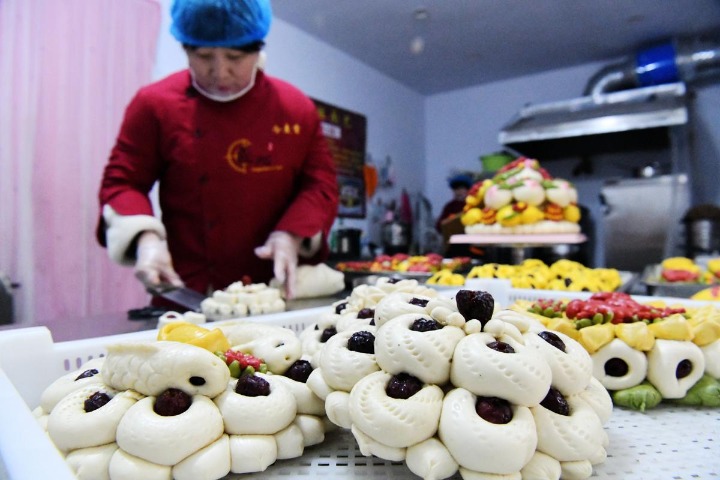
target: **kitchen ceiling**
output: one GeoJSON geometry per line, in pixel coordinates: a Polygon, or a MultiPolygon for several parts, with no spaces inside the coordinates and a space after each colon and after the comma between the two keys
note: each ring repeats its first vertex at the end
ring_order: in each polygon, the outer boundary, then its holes
{"type": "Polygon", "coordinates": [[[672,38],[688,38],[718,41],[720,33],[720,0],[343,0],[272,0],[275,16],[316,38],[338,49],[416,91],[428,95],[545,71],[599,61],[612,61],[635,54],[639,50],[672,38]]]}

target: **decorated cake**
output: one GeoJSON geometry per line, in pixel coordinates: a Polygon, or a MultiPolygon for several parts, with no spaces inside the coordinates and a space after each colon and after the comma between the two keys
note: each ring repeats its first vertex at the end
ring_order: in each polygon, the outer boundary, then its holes
{"type": "Polygon", "coordinates": [[[594,294],[586,300],[558,300],[518,301],[511,308],[516,311],[534,314],[546,327],[576,340],[591,354],[594,375],[607,390],[611,391],[615,404],[639,410],[652,408],[665,401],[688,405],[720,407],[720,309],[712,304],[689,307],[666,305],[662,302],[640,303],[627,294],[615,292],[594,294]]]}
{"type": "Polygon", "coordinates": [[[465,208],[461,220],[467,234],[517,234],[580,233],[580,210],[577,205],[577,192],[573,184],[566,180],[554,178],[541,166],[538,160],[521,157],[501,168],[492,178],[475,184],[468,193],[465,208]]]}

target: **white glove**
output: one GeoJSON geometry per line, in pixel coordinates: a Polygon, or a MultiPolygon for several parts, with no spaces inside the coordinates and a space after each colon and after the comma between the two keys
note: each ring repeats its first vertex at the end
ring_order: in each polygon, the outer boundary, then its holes
{"type": "Polygon", "coordinates": [[[282,231],[275,231],[270,234],[264,245],[256,248],[255,253],[259,258],[266,259],[272,259],[274,263],[273,268],[274,277],[280,284],[284,285],[285,295],[285,299],[292,299],[295,293],[296,273],[298,261],[298,255],[301,241],[299,237],[282,231]]]}
{"type": "Polygon", "coordinates": [[[162,240],[155,232],[146,231],[139,236],[137,244],[136,261],[134,269],[135,275],[146,287],[157,286],[163,283],[168,283],[182,288],[183,283],[179,276],[172,267],[172,260],[168,250],[166,241],[162,240]]]}

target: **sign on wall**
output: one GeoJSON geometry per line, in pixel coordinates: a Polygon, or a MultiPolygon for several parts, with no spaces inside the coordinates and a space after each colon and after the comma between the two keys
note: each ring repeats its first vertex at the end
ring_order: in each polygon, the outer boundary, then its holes
{"type": "Polygon", "coordinates": [[[366,152],[367,121],[365,116],[313,99],[317,108],[320,118],[323,132],[336,165],[340,198],[338,212],[338,218],[366,218],[366,187],[364,177],[364,168],[366,152]]]}

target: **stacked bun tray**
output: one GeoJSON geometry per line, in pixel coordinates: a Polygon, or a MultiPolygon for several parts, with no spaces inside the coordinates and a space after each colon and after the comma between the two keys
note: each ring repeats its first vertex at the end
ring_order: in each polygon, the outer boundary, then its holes
{"type": "MultiPolygon", "coordinates": [[[[157,332],[153,330],[55,343],[46,327],[25,327],[0,332],[0,479],[27,480],[50,478],[57,480],[75,480],[74,476],[30,412],[39,402],[41,393],[52,381],[90,359],[105,355],[107,345],[119,342],[153,340],[157,332]]],[[[719,479],[720,473],[720,409],[684,407],[663,404],[644,413],[616,408],[606,427],[610,440],[607,460],[594,468],[592,479],[635,480],[668,479],[672,480],[719,479]]],[[[302,457],[278,461],[263,472],[255,474],[227,475],[226,479],[325,478],[418,478],[402,463],[362,456],[351,433],[339,429],[328,433],[323,443],[306,449],[302,457]]],[[[242,319],[287,327],[297,332],[316,321],[319,315],[328,310],[329,306],[242,319]]],[[[580,293],[509,289],[506,298],[497,298],[499,304],[505,305],[518,299],[561,298],[581,298],[589,295],[580,293]]],[[[701,304],[681,299],[665,298],[672,303],[701,304]]],[[[453,296],[455,290],[445,289],[442,295],[453,296]]],[[[638,297],[643,300],[657,297],[638,297]]],[[[461,479],[457,473],[452,479],[461,479]]]]}

